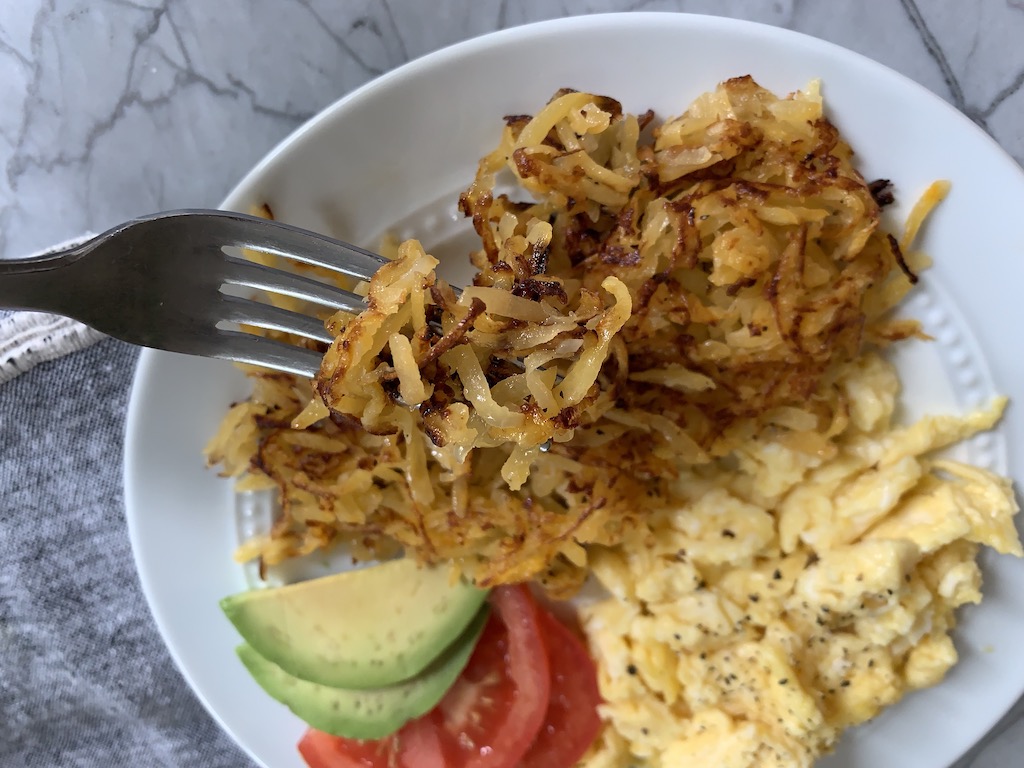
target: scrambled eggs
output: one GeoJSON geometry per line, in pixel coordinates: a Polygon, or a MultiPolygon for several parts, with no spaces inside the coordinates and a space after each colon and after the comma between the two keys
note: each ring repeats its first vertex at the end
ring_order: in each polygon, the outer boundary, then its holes
{"type": "Polygon", "coordinates": [[[694,469],[678,479],[679,507],[656,513],[621,546],[601,550],[593,559],[593,573],[612,596],[583,609],[582,618],[599,671],[606,730],[585,763],[592,768],[629,765],[752,768],[808,766],[833,747],[842,729],[869,720],[908,691],[936,684],[958,659],[951,637],[957,606],[980,602],[979,544],[1004,553],[1023,554],[1012,519],[1017,510],[1010,482],[987,471],[926,455],[994,425],[1006,404],[1003,399],[972,415],[928,417],[907,428],[890,427],[899,382],[891,365],[874,355],[854,363],[842,383],[850,402],[850,427],[830,457],[803,453],[767,439],[751,441],[718,465],[694,469]]]}

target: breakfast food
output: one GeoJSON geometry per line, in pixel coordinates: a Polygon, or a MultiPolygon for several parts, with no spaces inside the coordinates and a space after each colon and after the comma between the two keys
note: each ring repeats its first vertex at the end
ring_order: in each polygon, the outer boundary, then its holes
{"type": "Polygon", "coordinates": [[[924,334],[917,323],[890,315],[928,261],[913,249],[914,233],[945,188],[929,189],[901,240],[883,229],[880,211],[886,184],[866,184],[836,128],[824,117],[817,87],[779,99],[747,77],[729,80],[656,128],[653,114],[629,115],[611,98],[561,90],[535,115],[508,116],[501,140],[459,202],[481,239],[473,284],[459,293],[435,277],[436,262],[413,240],[365,288],[368,310],[327,319],[335,336],[314,384],[255,371],[253,397],[231,409],[209,452],[245,488],[277,488],[282,511],[268,537],[242,544],[238,557],[270,565],[335,544],[347,544],[359,559],[403,556],[424,565],[448,564],[481,589],[532,581],[552,598],[570,598],[592,574],[610,596],[579,611],[601,685],[603,730],[584,762],[594,766],[705,764],[736,766],[807,765],[832,748],[842,728],[864,721],[911,689],[937,683],[957,658],[950,636],[957,606],[980,599],[979,544],[1020,555],[1009,483],[983,470],[931,457],[929,453],[995,425],[1004,402],[965,417],[935,416],[908,427],[893,426],[899,379],[880,353],[892,342],[924,334]],[[532,200],[497,194],[503,177],[510,177],[532,200]]]}
{"type": "Polygon", "coordinates": [[[446,568],[424,569],[407,559],[396,559],[372,568],[342,572],[273,589],[251,590],[221,600],[222,610],[253,650],[295,677],[328,686],[349,689],[381,688],[411,679],[421,673],[471,625],[482,609],[487,593],[459,580],[453,583],[446,568]],[[323,605],[332,605],[332,613],[324,615],[323,605]]]}
{"type": "Polygon", "coordinates": [[[1004,478],[957,462],[927,458],[929,453],[994,425],[1003,410],[1002,400],[972,415],[930,417],[904,428],[891,425],[898,384],[892,365],[871,355],[850,369],[840,384],[852,397],[851,424],[829,459],[770,443],[753,443],[736,450],[736,469],[700,467],[680,474],[676,507],[653,514],[619,547],[592,555],[594,575],[613,596],[580,611],[599,670],[604,716],[612,726],[591,764],[622,766],[638,756],[657,766],[710,765],[779,768],[807,766],[832,749],[844,729],[868,720],[912,690],[937,684],[958,659],[951,635],[960,605],[980,602],[981,574],[976,561],[980,546],[1020,556],[1012,491],[1004,478]]]}
{"type": "Polygon", "coordinates": [[[332,735],[365,740],[384,738],[436,707],[463,672],[476,649],[490,612],[482,603],[488,594],[462,582],[450,583],[447,569],[422,569],[409,559],[397,559],[364,570],[343,572],[272,589],[245,592],[223,599],[221,607],[246,641],[236,651],[257,684],[310,725],[332,735]]]}
{"type": "Polygon", "coordinates": [[[679,465],[707,463],[762,433],[811,452],[827,451],[848,422],[835,378],[864,347],[916,334],[917,325],[885,314],[913,284],[915,263],[879,225],[879,206],[850,161],[852,154],[823,116],[816,89],[782,100],[741,77],[698,99],[688,112],[645,137],[650,115],[629,116],[611,99],[561,92],[534,118],[510,117],[499,148],[482,160],[477,179],[460,201],[485,246],[472,257],[479,274],[458,299],[432,276],[434,262],[415,241],[403,245],[398,258],[370,287],[370,308],[358,318],[339,316],[330,320],[339,337],[326,353],[315,397],[290,379],[264,378],[253,400],[236,408],[220,441],[230,473],[253,469],[248,482],[279,486],[284,513],[269,540],[249,543],[242,556],[271,564],[340,540],[353,542],[369,556],[387,556],[398,546],[423,563],[453,561],[479,586],[538,579],[556,597],[570,597],[588,574],[586,544],[614,545],[640,517],[635,498],[664,499],[679,465]],[[492,192],[496,175],[513,169],[537,203],[520,203],[492,192]]]}

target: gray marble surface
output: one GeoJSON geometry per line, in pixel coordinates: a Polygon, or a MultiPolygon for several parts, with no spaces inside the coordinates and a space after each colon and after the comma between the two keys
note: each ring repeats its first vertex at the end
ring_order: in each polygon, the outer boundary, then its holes
{"type": "MultiPolygon", "coordinates": [[[[1024,157],[1024,1],[1015,0],[501,0],[0,0],[0,257],[22,255],[89,230],[98,231],[127,218],[161,209],[215,205],[263,154],[321,108],[373,77],[432,50],[491,30],[559,16],[617,10],[670,10],[735,16],[802,31],[843,45],[891,66],[945,98],[987,130],[1020,163],[1024,157]]],[[[54,662],[38,645],[48,622],[63,621],[69,607],[53,597],[44,550],[34,556],[8,550],[7,528],[0,530],[0,664],[78,664],[66,685],[100,703],[88,718],[49,716],[31,701],[42,693],[10,687],[28,677],[0,677],[0,765],[160,765],[169,766],[246,765],[246,761],[216,729],[162,655],[146,661],[140,680],[111,682],[110,668],[125,665],[124,654],[159,646],[133,579],[122,578],[110,599],[95,608],[119,627],[125,614],[138,620],[133,629],[106,634],[76,623],[83,644],[93,643],[102,663],[88,657],[89,645],[54,662]],[[80,732],[96,722],[106,723],[103,738],[82,752],[80,732]],[[44,598],[26,603],[24,592],[33,588],[44,598]],[[191,736],[210,745],[206,752],[189,744],[191,736]]],[[[60,442],[42,441],[32,453],[12,447],[12,434],[28,439],[46,430],[45,409],[24,406],[40,388],[67,381],[67,374],[95,376],[113,409],[103,416],[119,425],[135,355],[110,341],[76,359],[49,364],[0,389],[0,480],[0,519],[81,510],[94,540],[127,555],[116,471],[97,490],[69,488],[64,498],[27,492],[54,473],[60,442]],[[106,499],[106,514],[88,516],[106,499]]],[[[1021,765],[1024,748],[1024,724],[1016,713],[963,764],[983,768],[1021,765]]],[[[87,432],[91,425],[72,401],[76,428],[87,432]]],[[[110,457],[120,455],[116,428],[107,439],[110,457]]]]}

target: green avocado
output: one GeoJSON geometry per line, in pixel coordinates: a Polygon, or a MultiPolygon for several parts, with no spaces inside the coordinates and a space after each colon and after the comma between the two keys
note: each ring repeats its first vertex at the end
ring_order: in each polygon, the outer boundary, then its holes
{"type": "Polygon", "coordinates": [[[487,619],[488,608],[481,608],[460,637],[427,668],[414,678],[389,687],[355,690],[329,687],[296,678],[263,657],[246,643],[238,647],[237,654],[258,684],[271,696],[285,705],[301,719],[314,728],[336,736],[357,739],[380,739],[395,732],[405,723],[430,711],[451,687],[467,663],[487,619]]]}
{"type": "Polygon", "coordinates": [[[417,676],[460,636],[477,614],[488,593],[463,581],[452,584],[448,567],[425,568],[406,558],[358,570],[345,572],[277,588],[249,591],[224,598],[219,605],[252,650],[293,677],[329,687],[355,689],[383,688],[417,676]]]}

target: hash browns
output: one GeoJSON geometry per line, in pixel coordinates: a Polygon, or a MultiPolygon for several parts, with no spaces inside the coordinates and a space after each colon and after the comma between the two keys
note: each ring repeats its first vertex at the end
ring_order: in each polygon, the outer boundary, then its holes
{"type": "Polygon", "coordinates": [[[680,468],[709,463],[756,436],[826,458],[848,425],[850,404],[837,383],[844,369],[866,349],[921,333],[915,322],[889,320],[888,312],[909,289],[923,261],[883,230],[873,191],[852,165],[852,152],[823,113],[817,87],[780,99],[743,76],[699,97],[684,114],[655,127],[653,114],[627,115],[613,98],[561,90],[536,115],[508,117],[498,147],[485,158],[459,205],[481,237],[482,248],[470,256],[478,275],[460,298],[433,276],[433,261],[415,241],[404,244],[395,264],[369,286],[370,310],[357,318],[340,314],[328,322],[337,335],[313,389],[292,377],[256,372],[253,398],[234,407],[209,449],[209,458],[248,487],[278,487],[283,511],[269,538],[245,543],[237,556],[271,564],[339,542],[351,544],[359,557],[386,556],[400,549],[423,562],[451,561],[480,586],[537,579],[556,597],[571,596],[588,574],[588,545],[615,545],[649,513],[669,504],[680,468]],[[500,177],[509,175],[524,193],[521,201],[495,192],[500,177]]]}

